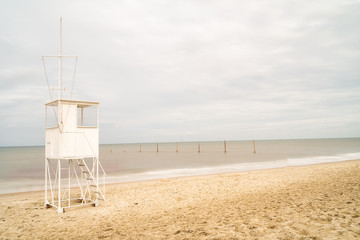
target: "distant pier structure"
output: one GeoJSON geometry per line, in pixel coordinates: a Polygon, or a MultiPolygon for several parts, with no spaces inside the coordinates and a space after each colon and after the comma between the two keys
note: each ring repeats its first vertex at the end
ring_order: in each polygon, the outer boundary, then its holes
{"type": "Polygon", "coordinates": [[[99,160],[99,102],[72,100],[72,86],[69,90],[63,86],[63,71],[62,66],[64,58],[75,58],[75,63],[74,72],[72,80],[74,84],[76,70],[77,56],[67,56],[62,54],[62,20],[60,17],[60,46],[59,55],[47,56],[42,56],[46,78],[48,85],[51,101],[45,104],[45,120],[46,124],[45,129],[45,208],[53,207],[57,208],[57,212],[62,213],[68,208],[79,206],[90,205],[97,206],[100,200],[105,200],[105,172],[99,160]],[[45,63],[45,58],[58,58],[59,69],[58,76],[58,86],[55,88],[50,86],[45,63]],[[70,91],[70,97],[67,99],[62,98],[65,91],[70,91]],[[58,95],[57,99],[53,100],[52,91],[58,91],[58,95]]]}

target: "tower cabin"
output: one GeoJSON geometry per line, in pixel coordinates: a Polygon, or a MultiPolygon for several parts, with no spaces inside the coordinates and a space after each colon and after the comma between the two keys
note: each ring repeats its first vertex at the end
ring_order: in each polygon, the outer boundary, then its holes
{"type": "Polygon", "coordinates": [[[47,119],[46,124],[46,136],[45,157],[51,159],[62,159],[77,158],[81,157],[86,158],[92,157],[99,158],[99,152],[99,102],[93,102],[70,100],[65,100],[61,99],[50,102],[46,104],[46,116],[49,117],[53,114],[58,117],[58,121],[52,121],[47,119]]]}
{"type": "Polygon", "coordinates": [[[63,93],[66,91],[62,84],[62,70],[63,58],[75,58],[76,60],[74,71],[74,77],[72,86],[74,86],[77,56],[66,56],[62,55],[61,30],[61,17],[60,20],[60,50],[59,55],[42,57],[51,100],[52,98],[51,90],[58,90],[58,99],[49,102],[45,104],[45,120],[46,124],[45,129],[45,208],[53,207],[57,209],[58,213],[62,213],[68,208],[87,205],[97,206],[99,204],[98,200],[105,200],[105,172],[99,160],[99,102],[83,101],[72,100],[72,88],[69,99],[63,99],[63,93]],[[44,59],[48,57],[54,57],[59,59],[59,77],[58,88],[50,88],[44,59]]]}

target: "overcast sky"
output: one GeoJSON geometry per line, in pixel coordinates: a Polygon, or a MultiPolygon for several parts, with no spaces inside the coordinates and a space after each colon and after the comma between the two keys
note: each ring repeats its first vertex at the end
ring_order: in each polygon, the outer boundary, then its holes
{"type": "MultiPolygon", "coordinates": [[[[42,55],[56,55],[59,50],[59,17],[63,16],[63,54],[79,56],[75,89],[75,99],[100,101],[100,143],[107,143],[223,140],[360,137],[360,1],[339,0],[309,1],[228,1],[224,0],[212,1],[84,1],[10,1],[0,0],[0,146],[25,145],[44,145],[44,104],[50,100],[41,59],[42,55]]],[[[64,62],[64,80],[71,80],[72,62],[64,62]]],[[[50,70],[57,67],[56,62],[48,61],[49,77],[55,86],[56,74],[50,70]]]]}

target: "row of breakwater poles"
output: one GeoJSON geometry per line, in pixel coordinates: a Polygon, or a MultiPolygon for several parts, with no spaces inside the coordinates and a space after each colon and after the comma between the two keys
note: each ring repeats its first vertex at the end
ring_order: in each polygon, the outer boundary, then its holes
{"type": "MultiPolygon", "coordinates": [[[[223,150],[225,154],[228,152],[227,142],[225,139],[223,145],[223,150]]],[[[200,153],[201,151],[201,142],[197,142],[197,152],[200,153]]],[[[253,153],[256,154],[256,147],[255,140],[252,141],[253,145],[253,153]]],[[[179,151],[179,144],[180,143],[176,142],[176,146],[175,150],[177,154],[179,151]]],[[[139,148],[138,149],[139,152],[142,152],[142,144],[138,144],[139,148]]],[[[159,150],[159,145],[157,142],[156,147],[156,151],[158,154],[159,150]]],[[[126,146],[126,144],[124,144],[123,147],[123,152],[125,152],[127,151],[126,146]]],[[[110,151],[111,153],[112,151],[112,145],[110,151]]]]}

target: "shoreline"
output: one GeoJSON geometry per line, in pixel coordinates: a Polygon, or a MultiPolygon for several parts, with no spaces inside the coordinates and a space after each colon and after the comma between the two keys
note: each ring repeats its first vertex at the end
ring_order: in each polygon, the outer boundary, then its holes
{"type": "MultiPolygon", "coordinates": [[[[140,180],[131,181],[117,182],[106,183],[106,187],[114,185],[130,184],[134,184],[144,182],[148,182],[161,180],[166,179],[174,179],[189,178],[193,178],[205,176],[224,175],[230,174],[234,174],[246,172],[249,172],[264,171],[276,169],[293,168],[297,168],[311,166],[323,165],[337,163],[355,161],[360,161],[360,159],[354,159],[352,160],[346,160],[331,162],[317,163],[301,165],[273,167],[261,169],[257,169],[238,171],[223,172],[215,173],[207,173],[196,175],[177,176],[171,177],[173,176],[163,178],[159,178],[140,180]]],[[[21,195],[21,194],[32,193],[37,194],[44,193],[44,189],[39,190],[21,191],[18,192],[0,193],[0,197],[3,196],[18,194],[21,195]]],[[[137,173],[140,174],[142,173],[137,173]]]]}

